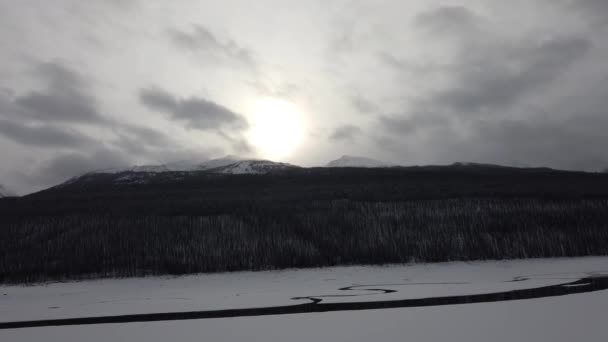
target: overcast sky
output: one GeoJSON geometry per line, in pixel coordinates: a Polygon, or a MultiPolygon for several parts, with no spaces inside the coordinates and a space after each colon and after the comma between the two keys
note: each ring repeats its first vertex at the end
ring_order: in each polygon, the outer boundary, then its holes
{"type": "Polygon", "coordinates": [[[516,0],[506,1],[362,0],[358,1],[298,0],[147,1],[129,0],[0,0],[0,183],[21,194],[52,185],[89,170],[126,165],[209,159],[229,154],[266,158],[248,139],[254,105],[262,98],[280,98],[294,105],[302,116],[305,133],[301,143],[281,160],[305,166],[321,165],[346,153],[406,164],[443,164],[466,161],[590,170],[608,169],[608,0],[516,0]]]}

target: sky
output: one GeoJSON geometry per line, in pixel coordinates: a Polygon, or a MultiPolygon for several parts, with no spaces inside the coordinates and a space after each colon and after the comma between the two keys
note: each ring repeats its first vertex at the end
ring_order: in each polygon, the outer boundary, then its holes
{"type": "Polygon", "coordinates": [[[545,166],[563,169],[596,171],[608,169],[608,0],[581,0],[443,1],[431,0],[226,0],[220,1],[198,0],[96,0],[0,0],[0,184],[22,194],[52,186],[87,171],[132,165],[155,164],[185,160],[200,161],[227,155],[269,159],[305,166],[318,166],[344,155],[363,156],[405,165],[481,162],[518,166],[545,166]]]}

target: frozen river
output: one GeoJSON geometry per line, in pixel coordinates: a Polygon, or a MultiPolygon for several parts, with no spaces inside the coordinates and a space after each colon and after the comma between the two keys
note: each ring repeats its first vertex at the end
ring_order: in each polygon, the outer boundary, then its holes
{"type": "Polygon", "coordinates": [[[428,341],[448,340],[453,341],[567,341],[583,338],[588,341],[605,341],[608,337],[605,319],[608,306],[608,257],[585,258],[403,265],[376,267],[346,267],[268,272],[244,272],[167,278],[112,279],[33,286],[0,286],[0,341],[28,341],[40,339],[47,341],[85,340],[90,341],[238,341],[308,341],[312,340],[343,341],[395,341],[399,340],[428,341]]]}

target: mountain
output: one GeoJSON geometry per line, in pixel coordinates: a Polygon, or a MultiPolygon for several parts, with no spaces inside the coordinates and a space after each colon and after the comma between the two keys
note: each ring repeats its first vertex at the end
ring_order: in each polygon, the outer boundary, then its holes
{"type": "Polygon", "coordinates": [[[87,173],[88,174],[108,174],[131,173],[154,173],[177,172],[188,172],[205,171],[213,173],[234,174],[263,174],[269,172],[298,167],[290,164],[254,159],[244,159],[230,155],[223,157],[209,160],[201,163],[197,163],[189,161],[182,161],[165,164],[155,165],[141,165],[124,168],[103,169],[87,173]]]}
{"type": "Polygon", "coordinates": [[[228,155],[222,158],[212,159],[204,162],[198,165],[198,170],[208,170],[220,168],[224,167],[244,161],[245,159],[232,155],[228,155]]]}
{"type": "Polygon", "coordinates": [[[225,157],[207,161],[198,165],[197,170],[203,170],[208,172],[226,174],[264,174],[289,169],[298,168],[300,167],[290,164],[257,159],[243,159],[230,155],[225,157]]]}
{"type": "Polygon", "coordinates": [[[394,164],[390,164],[370,158],[344,155],[340,158],[332,161],[327,164],[326,167],[332,167],[330,168],[339,167],[344,167],[367,168],[378,168],[395,166],[394,164]]]}
{"type": "Polygon", "coordinates": [[[158,165],[142,165],[125,168],[102,169],[89,172],[71,179],[52,188],[59,189],[68,187],[72,185],[81,186],[89,186],[98,184],[115,185],[141,185],[162,183],[170,184],[188,179],[194,179],[205,175],[230,174],[235,175],[252,174],[259,175],[275,173],[282,171],[301,168],[294,165],[265,160],[249,159],[240,159],[234,156],[228,156],[221,158],[213,159],[200,163],[195,163],[187,161],[183,161],[158,165]]]}
{"type": "Polygon", "coordinates": [[[76,279],[93,276],[134,276],[329,266],[344,264],[375,264],[564,256],[608,255],[606,232],[608,225],[608,174],[503,167],[468,163],[438,166],[394,167],[333,167],[302,168],[271,162],[244,160],[215,161],[197,164],[210,168],[198,171],[97,173],[87,174],[69,183],[12,200],[0,199],[0,283],[76,279]]]}
{"type": "Polygon", "coordinates": [[[226,165],[205,169],[206,171],[215,173],[230,174],[265,174],[278,171],[296,168],[300,168],[297,166],[285,163],[281,163],[264,160],[241,160],[226,165]]]}

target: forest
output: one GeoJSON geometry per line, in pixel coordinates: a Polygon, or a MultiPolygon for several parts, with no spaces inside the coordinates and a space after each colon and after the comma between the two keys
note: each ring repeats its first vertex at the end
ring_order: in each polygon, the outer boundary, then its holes
{"type": "Polygon", "coordinates": [[[118,277],[330,266],[335,265],[372,264],[601,255],[608,255],[608,174],[568,172],[546,169],[523,169],[478,165],[373,169],[299,169],[263,175],[220,175],[203,172],[140,174],[91,174],[26,197],[0,199],[0,282],[13,283],[79,279],[94,277],[118,277]],[[126,184],[123,179],[138,180],[126,184]]]}

